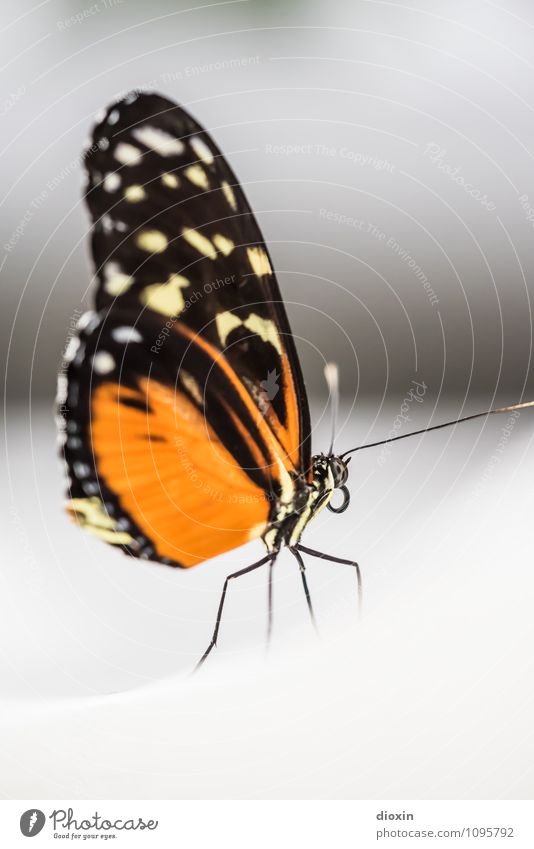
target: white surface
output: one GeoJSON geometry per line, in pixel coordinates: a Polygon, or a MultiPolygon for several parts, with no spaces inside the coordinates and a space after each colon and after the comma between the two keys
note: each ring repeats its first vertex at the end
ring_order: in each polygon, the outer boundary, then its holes
{"type": "MultiPolygon", "coordinates": [[[[209,640],[223,576],[261,556],[257,543],[187,572],[129,560],[70,525],[61,512],[62,485],[49,410],[35,410],[30,425],[21,409],[7,424],[8,461],[0,600],[2,717],[0,727],[1,795],[16,798],[526,798],[534,791],[532,723],[533,566],[532,549],[532,415],[523,412],[496,463],[491,464],[506,416],[398,443],[380,468],[375,449],[354,456],[351,467],[352,504],[343,517],[324,512],[309,529],[304,544],[360,560],[365,580],[364,619],[355,624],[355,580],[351,568],[307,559],[312,593],[322,637],[317,641],[308,622],[296,565],[286,552],[276,568],[274,643],[265,655],[266,572],[258,571],[231,587],[218,649],[199,676],[186,676],[209,640]]],[[[354,413],[338,440],[339,449],[383,436],[397,413],[387,409],[369,433],[376,411],[369,406],[354,413]]],[[[314,442],[317,451],[327,443],[327,419],[314,442]]],[[[452,408],[435,413],[434,424],[455,412],[452,408]]],[[[426,400],[419,416],[431,414],[426,400]]],[[[413,428],[425,422],[414,415],[413,428]]]]}

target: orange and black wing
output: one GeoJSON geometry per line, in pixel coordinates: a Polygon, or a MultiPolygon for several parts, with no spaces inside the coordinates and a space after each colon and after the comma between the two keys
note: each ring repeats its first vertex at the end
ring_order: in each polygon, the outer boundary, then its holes
{"type": "Polygon", "coordinates": [[[266,411],[281,432],[282,443],[299,474],[310,475],[310,425],[307,399],[293,338],[267,248],[240,184],[209,134],[183,109],[159,95],[135,93],[108,108],[102,121],[96,126],[91,145],[86,154],[88,206],[93,220],[92,249],[98,281],[96,308],[99,312],[119,314],[125,309],[151,309],[161,316],[162,330],[154,345],[164,345],[168,328],[179,322],[200,336],[223,354],[263,415],[266,411]]]}
{"type": "Polygon", "coordinates": [[[308,405],[293,340],[265,244],[240,186],[210,137],[182,109],[156,95],[130,96],[109,108],[86,155],[89,185],[86,198],[93,218],[92,246],[98,280],[95,312],[84,317],[70,347],[70,362],[59,399],[66,461],[70,478],[69,512],[87,529],[132,555],[179,566],[191,566],[264,534],[276,515],[277,505],[291,503],[297,481],[310,478],[310,434],[308,405]]]}
{"type": "Polygon", "coordinates": [[[120,318],[91,315],[85,318],[71,351],[62,406],[64,421],[64,452],[71,478],[69,512],[83,526],[104,541],[122,547],[128,554],[165,563],[188,567],[261,536],[268,526],[273,508],[279,502],[284,486],[290,486],[295,473],[277,438],[224,358],[183,326],[176,329],[158,353],[151,350],[161,326],[159,316],[149,310],[140,315],[126,311],[120,318]]]}

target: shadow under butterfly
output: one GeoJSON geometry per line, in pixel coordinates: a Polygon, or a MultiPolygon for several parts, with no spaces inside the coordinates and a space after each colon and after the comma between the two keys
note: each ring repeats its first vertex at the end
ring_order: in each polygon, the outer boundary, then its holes
{"type": "Polygon", "coordinates": [[[91,244],[96,280],[93,310],[83,315],[66,351],[67,369],[58,379],[58,426],[69,479],[68,513],[86,530],[132,556],[187,569],[259,537],[267,550],[263,558],[229,575],[223,585],[213,635],[196,668],[202,665],[216,644],[229,582],[262,567],[268,566],[268,634],[272,627],[272,570],[280,550],[287,546],[297,561],[310,616],[314,619],[303,554],[355,568],[360,603],[362,581],[358,564],[301,545],[301,537],[307,525],[323,507],[340,514],[349,507],[348,472],[352,453],[485,415],[534,406],[534,401],[489,411],[334,454],[334,439],[338,401],[337,368],[330,364],[324,369],[331,394],[332,437],[328,453],[312,455],[308,400],[294,342],[269,254],[240,184],[209,134],[182,108],[157,94],[133,93],[110,106],[99,119],[85,157],[87,180],[85,196],[92,220],[91,244]]]}

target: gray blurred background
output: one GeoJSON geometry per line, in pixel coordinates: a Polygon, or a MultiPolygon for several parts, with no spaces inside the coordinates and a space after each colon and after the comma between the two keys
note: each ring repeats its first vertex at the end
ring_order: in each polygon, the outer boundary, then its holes
{"type": "Polygon", "coordinates": [[[219,647],[202,679],[181,679],[206,647],[224,575],[261,556],[255,543],[192,570],[178,572],[126,558],[70,524],[62,512],[63,474],[57,459],[52,413],[56,371],[74,315],[92,304],[88,222],[81,198],[80,153],[98,109],[132,88],[155,89],[185,105],[215,138],[243,183],[269,245],[293,326],[312,403],[315,451],[328,448],[323,361],[340,362],[343,404],[337,447],[341,449],[534,395],[531,367],[534,253],[534,10],[527,0],[374,2],[347,0],[206,3],[120,0],[22,1],[1,7],[1,95],[0,336],[8,401],[1,513],[4,524],[0,578],[0,691],[2,699],[0,795],[45,798],[181,797],[288,798],[533,798],[532,663],[534,576],[532,565],[532,413],[490,418],[355,456],[351,468],[352,507],[340,518],[323,512],[303,542],[361,562],[364,579],[364,622],[355,632],[355,578],[342,567],[309,562],[309,578],[323,640],[318,644],[310,627],[295,565],[285,553],[275,573],[275,645],[266,666],[264,652],[266,575],[254,572],[231,591],[219,647]],[[407,420],[397,418],[415,382],[425,386],[422,401],[409,400],[407,420]]]}
{"type": "Polygon", "coordinates": [[[532,104],[534,19],[528,2],[416,2],[408,8],[397,2],[266,2],[242,0],[204,5],[160,0],[146,4],[129,0],[30,3],[25,0],[4,10],[2,62],[2,193],[1,238],[3,301],[0,338],[7,362],[7,389],[12,397],[53,397],[55,373],[72,313],[91,301],[86,216],[80,197],[80,152],[98,109],[131,88],[155,89],[183,103],[211,131],[243,183],[274,257],[311,393],[323,391],[322,356],[340,362],[345,396],[401,398],[414,375],[424,379],[432,392],[517,398],[530,378],[531,310],[529,297],[534,276],[534,113],[532,104]]]}

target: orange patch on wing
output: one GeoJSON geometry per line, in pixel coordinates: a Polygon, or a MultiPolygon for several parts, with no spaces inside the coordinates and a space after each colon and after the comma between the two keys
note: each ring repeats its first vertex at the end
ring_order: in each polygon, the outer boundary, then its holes
{"type": "Polygon", "coordinates": [[[192,566],[260,536],[267,526],[269,503],[262,489],[254,484],[219,440],[203,416],[183,393],[153,380],[144,379],[136,389],[107,382],[98,387],[93,395],[91,430],[93,448],[99,474],[143,533],[155,546],[158,555],[178,561],[185,566],[192,566]],[[144,409],[122,403],[124,401],[142,402],[144,409]]]}

